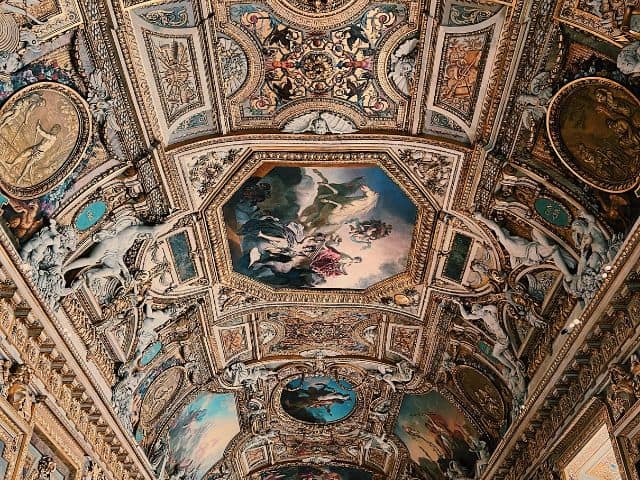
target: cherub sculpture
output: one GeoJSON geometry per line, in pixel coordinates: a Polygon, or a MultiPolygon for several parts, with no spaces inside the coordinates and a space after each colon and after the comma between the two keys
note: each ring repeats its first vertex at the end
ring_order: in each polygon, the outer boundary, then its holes
{"type": "Polygon", "coordinates": [[[397,389],[398,385],[407,383],[412,380],[414,372],[414,367],[407,361],[401,361],[396,364],[396,366],[391,368],[384,366],[380,366],[378,369],[378,373],[375,374],[375,378],[383,381],[389,385],[394,393],[397,389]]]}

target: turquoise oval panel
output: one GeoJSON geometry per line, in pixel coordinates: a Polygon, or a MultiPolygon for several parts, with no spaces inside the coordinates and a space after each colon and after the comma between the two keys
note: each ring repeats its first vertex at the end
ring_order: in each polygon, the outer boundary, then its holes
{"type": "Polygon", "coordinates": [[[78,230],[87,230],[96,224],[105,214],[108,208],[106,203],[102,201],[97,201],[90,203],[83,208],[76,218],[75,225],[78,230]]]}
{"type": "Polygon", "coordinates": [[[566,207],[552,199],[542,197],[537,199],[534,203],[535,210],[540,216],[551,224],[563,227],[568,227],[570,224],[570,215],[566,207]]]}
{"type": "Polygon", "coordinates": [[[144,351],[142,356],[140,360],[140,366],[144,366],[150,363],[160,352],[162,348],[162,343],[159,341],[157,341],[152,344],[144,351]]]}
{"type": "Polygon", "coordinates": [[[356,404],[356,393],[350,383],[345,380],[337,380],[333,378],[322,376],[312,376],[292,380],[285,387],[281,395],[281,404],[285,412],[297,419],[302,421],[319,424],[327,424],[342,420],[351,414],[356,404]]]}

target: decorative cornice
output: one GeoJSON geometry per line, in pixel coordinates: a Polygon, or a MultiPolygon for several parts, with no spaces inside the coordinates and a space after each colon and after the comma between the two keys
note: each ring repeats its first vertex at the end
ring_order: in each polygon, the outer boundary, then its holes
{"type": "Polygon", "coordinates": [[[618,309],[617,298],[630,274],[634,273],[640,256],[640,223],[636,223],[612,266],[613,275],[608,276],[600,290],[579,316],[581,323],[568,335],[531,392],[520,416],[506,434],[494,452],[493,459],[483,478],[508,479],[522,479],[537,464],[539,459],[547,454],[546,448],[556,433],[565,423],[567,418],[584,399],[598,378],[602,376],[610,361],[630,351],[634,338],[638,337],[636,326],[640,320],[637,315],[618,309]]]}

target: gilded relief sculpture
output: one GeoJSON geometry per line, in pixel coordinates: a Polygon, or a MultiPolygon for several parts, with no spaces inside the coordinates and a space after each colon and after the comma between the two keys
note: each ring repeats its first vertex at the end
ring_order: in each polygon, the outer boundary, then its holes
{"type": "Polygon", "coordinates": [[[623,87],[609,80],[594,78],[583,78],[564,86],[554,97],[548,111],[547,126],[552,145],[560,159],[582,180],[596,188],[611,192],[622,192],[632,189],[637,185],[640,168],[638,160],[640,156],[640,103],[630,92],[623,87]]]}
{"type": "Polygon", "coordinates": [[[640,125],[638,33],[640,14],[634,2],[595,0],[492,1],[240,0],[0,0],[0,476],[7,480],[547,480],[569,471],[619,473],[615,480],[639,480],[640,343],[639,233],[640,125]],[[597,429],[609,442],[591,466],[568,467],[597,429]]]}
{"type": "Polygon", "coordinates": [[[11,98],[0,110],[0,151],[4,160],[0,164],[0,168],[3,172],[1,185],[9,193],[19,198],[32,198],[50,189],[61,181],[77,165],[87,146],[92,124],[88,120],[88,108],[84,100],[71,89],[59,84],[43,83],[27,88],[11,98]],[[52,110],[57,112],[55,119],[50,115],[52,110]]]}

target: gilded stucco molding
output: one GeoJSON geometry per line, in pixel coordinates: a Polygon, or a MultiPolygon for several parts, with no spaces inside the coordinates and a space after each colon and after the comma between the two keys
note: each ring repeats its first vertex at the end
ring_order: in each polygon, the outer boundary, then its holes
{"type": "Polygon", "coordinates": [[[629,353],[637,336],[636,330],[638,318],[623,310],[612,308],[613,304],[618,303],[617,297],[624,287],[627,277],[634,272],[640,253],[640,229],[636,227],[627,239],[613,265],[614,274],[607,278],[603,287],[580,315],[582,323],[569,334],[537,382],[535,388],[530,394],[518,421],[512,426],[494,452],[493,461],[485,474],[485,478],[523,479],[537,463],[531,460],[544,456],[544,448],[562,426],[576,404],[584,402],[584,396],[606,372],[609,362],[629,353]],[[533,428],[535,433],[526,433],[533,428]]]}
{"type": "MultiPolygon", "coordinates": [[[[39,395],[46,395],[54,401],[65,414],[73,429],[81,434],[93,449],[93,455],[99,457],[115,479],[120,480],[150,478],[146,461],[139,450],[131,446],[130,442],[111,412],[111,407],[105,403],[104,388],[95,382],[95,374],[83,359],[84,369],[78,361],[77,350],[70,338],[63,339],[58,332],[60,327],[50,320],[53,316],[48,313],[19,279],[16,271],[9,275],[13,268],[4,256],[5,267],[0,272],[4,287],[0,301],[4,308],[3,313],[0,317],[0,329],[7,342],[17,351],[22,362],[31,369],[35,387],[39,395]],[[16,279],[18,286],[11,279],[16,279]],[[76,350],[75,356],[71,350],[76,350]]],[[[35,402],[34,407],[35,416],[31,420],[36,420],[40,406],[35,402]]]]}

